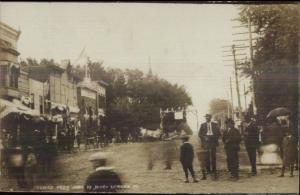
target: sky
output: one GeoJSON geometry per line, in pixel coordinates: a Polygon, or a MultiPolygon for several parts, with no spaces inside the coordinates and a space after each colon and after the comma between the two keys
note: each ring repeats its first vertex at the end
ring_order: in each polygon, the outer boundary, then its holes
{"type": "MultiPolygon", "coordinates": [[[[184,85],[187,91],[192,98],[193,106],[189,110],[198,110],[198,117],[199,123],[204,122],[204,114],[209,111],[209,102],[215,98],[230,99],[230,93],[229,77],[233,77],[233,67],[227,66],[231,62],[224,62],[224,46],[231,45],[234,38],[232,26],[237,25],[231,20],[238,17],[237,7],[233,5],[199,4],[120,3],[48,3],[0,2],[0,20],[13,28],[21,30],[21,35],[18,43],[19,59],[24,59],[31,57],[38,59],[44,58],[53,59],[58,62],[67,59],[76,64],[81,51],[85,48],[85,54],[93,61],[103,61],[105,67],[139,69],[146,73],[151,65],[153,73],[173,83],[184,85]]],[[[191,111],[188,115],[188,121],[193,130],[196,130],[196,117],[191,111]]],[[[234,104],[237,105],[236,100],[235,86],[233,81],[234,104]]],[[[243,82],[248,83],[241,80],[240,91],[243,92],[243,82]]],[[[243,96],[241,96],[243,106],[245,105],[243,96]]],[[[247,97],[249,103],[250,98],[247,97]]]]}

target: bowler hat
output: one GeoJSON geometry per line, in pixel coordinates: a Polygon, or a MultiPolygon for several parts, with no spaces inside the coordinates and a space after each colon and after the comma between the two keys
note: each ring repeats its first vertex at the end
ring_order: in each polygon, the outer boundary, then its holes
{"type": "Polygon", "coordinates": [[[205,114],[205,117],[212,117],[212,115],[210,114],[205,114]]]}

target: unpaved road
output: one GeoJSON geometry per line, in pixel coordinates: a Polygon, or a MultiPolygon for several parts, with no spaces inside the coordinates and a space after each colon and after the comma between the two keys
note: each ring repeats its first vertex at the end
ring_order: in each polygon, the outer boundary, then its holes
{"type": "MultiPolygon", "coordinates": [[[[278,178],[279,172],[278,168],[272,174],[269,170],[259,169],[258,176],[254,177],[248,176],[248,160],[245,152],[241,151],[240,156],[241,177],[239,181],[235,182],[228,180],[229,174],[225,171],[226,167],[225,158],[222,147],[219,147],[217,155],[217,164],[220,175],[218,181],[213,181],[209,178],[208,180],[197,183],[183,183],[184,175],[181,166],[175,156],[172,170],[164,170],[163,156],[161,150],[165,143],[161,142],[151,142],[149,143],[139,143],[111,145],[103,150],[111,152],[112,156],[111,164],[122,176],[124,183],[124,189],[119,192],[162,193],[216,193],[220,192],[225,193],[256,193],[260,192],[271,193],[299,193],[299,174],[297,170],[295,177],[291,178],[287,172],[286,177],[282,178],[278,178]],[[155,164],[153,170],[147,170],[147,152],[151,147],[156,155],[155,164]]],[[[34,189],[34,191],[69,192],[81,192],[85,180],[89,173],[93,171],[87,157],[97,151],[83,151],[78,153],[62,155],[58,157],[57,162],[56,177],[50,181],[40,179],[34,189]]],[[[199,163],[196,158],[194,162],[194,168],[199,179],[201,176],[199,163]]],[[[2,180],[0,184],[5,192],[14,186],[13,184],[4,186],[2,180]]],[[[196,151],[198,144],[196,138],[192,138],[192,142],[196,151]]],[[[178,154],[179,139],[175,150],[178,154]]]]}

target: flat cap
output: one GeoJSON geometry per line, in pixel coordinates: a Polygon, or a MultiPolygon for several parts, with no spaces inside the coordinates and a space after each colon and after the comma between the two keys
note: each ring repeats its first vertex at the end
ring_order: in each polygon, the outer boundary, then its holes
{"type": "Polygon", "coordinates": [[[93,154],[89,157],[89,161],[104,160],[108,158],[108,154],[105,152],[98,152],[93,154]]]}
{"type": "Polygon", "coordinates": [[[212,117],[212,115],[210,114],[205,114],[205,117],[212,117]]]}
{"type": "Polygon", "coordinates": [[[185,134],[184,134],[179,137],[182,139],[189,139],[189,135],[185,134]]]}

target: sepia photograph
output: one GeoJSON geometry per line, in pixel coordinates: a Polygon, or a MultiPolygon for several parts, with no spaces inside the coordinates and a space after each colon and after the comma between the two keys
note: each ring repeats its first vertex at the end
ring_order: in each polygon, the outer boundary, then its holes
{"type": "Polygon", "coordinates": [[[296,2],[210,2],[85,2],[10,2],[0,1],[0,192],[77,193],[151,193],[166,194],[183,193],[187,194],[236,193],[256,194],[277,193],[299,194],[299,99],[300,17],[300,5],[296,2]]]}

